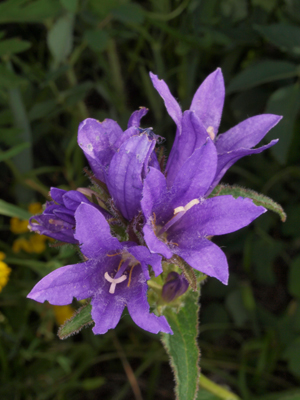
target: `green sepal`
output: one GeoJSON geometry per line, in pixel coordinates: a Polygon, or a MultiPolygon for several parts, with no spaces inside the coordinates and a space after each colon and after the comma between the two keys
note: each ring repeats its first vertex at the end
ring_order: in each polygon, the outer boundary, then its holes
{"type": "MultiPolygon", "coordinates": [[[[186,294],[180,297],[181,301],[181,308],[165,307],[163,313],[166,317],[174,335],[166,334],[162,334],[161,337],[162,342],[170,358],[170,364],[174,374],[176,384],[175,388],[176,400],[195,399],[198,391],[199,377],[200,372],[199,367],[199,363],[200,353],[197,342],[198,333],[198,321],[200,284],[197,278],[197,291],[188,290],[186,294]]],[[[196,271],[196,275],[203,278],[203,274],[201,274],[196,271]]]]}
{"type": "Polygon", "coordinates": [[[89,304],[87,304],[77,310],[75,314],[60,327],[58,331],[58,337],[63,340],[71,336],[72,335],[79,333],[83,328],[88,326],[94,323],[94,322],[91,316],[91,312],[92,306],[89,304]]]}
{"type": "Polygon", "coordinates": [[[278,214],[283,222],[287,221],[286,220],[286,214],[281,206],[270,198],[262,194],[260,194],[252,190],[243,188],[235,185],[232,186],[223,184],[217,186],[209,196],[210,198],[212,197],[224,195],[231,195],[235,198],[241,197],[248,198],[252,199],[254,203],[259,206],[262,206],[278,214]]]}

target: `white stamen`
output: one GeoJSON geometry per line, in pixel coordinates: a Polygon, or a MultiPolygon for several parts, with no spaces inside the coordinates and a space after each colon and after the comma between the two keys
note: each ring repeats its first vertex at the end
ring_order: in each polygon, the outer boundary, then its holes
{"type": "Polygon", "coordinates": [[[109,293],[114,294],[115,292],[116,284],[120,283],[126,280],[127,278],[127,276],[126,275],[122,275],[122,276],[116,279],[113,278],[109,276],[110,275],[106,272],[104,275],[105,279],[109,282],[111,283],[110,290],[109,288],[109,293]]]}
{"type": "Polygon", "coordinates": [[[207,129],[207,132],[211,139],[213,140],[215,139],[215,135],[213,126],[209,126],[207,129]]]}
{"type": "Polygon", "coordinates": [[[200,203],[198,199],[193,199],[193,200],[189,202],[186,206],[180,206],[174,209],[174,215],[175,215],[180,212],[184,211],[185,212],[187,211],[195,205],[200,203]]]}

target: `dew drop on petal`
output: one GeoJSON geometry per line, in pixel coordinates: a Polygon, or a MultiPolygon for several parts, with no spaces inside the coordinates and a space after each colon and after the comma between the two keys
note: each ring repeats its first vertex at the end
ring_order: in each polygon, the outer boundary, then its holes
{"type": "Polygon", "coordinates": [[[93,149],[93,147],[91,143],[90,142],[87,146],[87,149],[90,153],[93,149]]]}

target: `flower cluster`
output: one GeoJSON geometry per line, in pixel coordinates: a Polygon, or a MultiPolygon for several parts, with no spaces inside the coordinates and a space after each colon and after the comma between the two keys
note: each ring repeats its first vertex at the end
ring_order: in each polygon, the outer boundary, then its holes
{"type": "MultiPolygon", "coordinates": [[[[162,139],[153,133],[152,128],[142,129],[140,120],[149,110],[142,108],[132,114],[124,133],[115,121],[107,119],[102,122],[89,118],[80,123],[78,134],[78,143],[85,155],[92,171],[89,175],[93,186],[72,191],[51,188],[50,194],[53,201],[47,203],[43,213],[30,219],[31,230],[58,240],[79,246],[84,262],[59,268],[44,278],[33,288],[28,297],[40,302],[47,300],[54,305],[66,305],[71,303],[74,297],[78,300],[91,299],[92,317],[95,323],[93,330],[95,334],[104,333],[116,326],[126,305],[134,322],[143,329],[153,333],[172,331],[165,317],[150,312],[147,296],[149,278],[163,273],[163,261],[182,268],[193,268],[228,284],[228,266],[225,253],[210,239],[214,236],[233,232],[246,226],[267,210],[263,207],[255,205],[250,199],[228,195],[213,197],[209,196],[230,166],[243,156],[259,153],[275,144],[276,140],[259,148],[252,149],[281,118],[275,115],[265,114],[249,118],[221,135],[217,135],[222,113],[225,92],[221,69],[216,69],[200,86],[194,96],[190,109],[183,112],[164,81],[150,73],[153,84],[164,101],[167,110],[177,127],[175,140],[165,170],[155,147],[162,139]]],[[[162,299],[167,302],[174,300],[188,289],[188,283],[183,274],[178,274],[178,270],[168,273],[162,293],[162,299]]]]}

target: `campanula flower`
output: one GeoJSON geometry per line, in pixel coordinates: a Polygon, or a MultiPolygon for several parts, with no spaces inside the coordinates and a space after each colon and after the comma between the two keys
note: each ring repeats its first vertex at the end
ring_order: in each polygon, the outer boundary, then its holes
{"type": "Polygon", "coordinates": [[[111,197],[115,205],[126,219],[130,221],[140,210],[140,202],[142,195],[143,182],[148,170],[148,165],[159,169],[159,165],[154,150],[157,138],[147,135],[147,130],[140,129],[140,120],[149,110],[143,107],[131,115],[128,124],[128,128],[124,133],[117,123],[110,119],[106,119],[102,122],[89,118],[85,120],[79,125],[78,136],[78,143],[85,155],[96,178],[106,184],[111,197]]]}
{"type": "MultiPolygon", "coordinates": [[[[31,217],[29,221],[29,229],[42,235],[48,236],[52,238],[63,242],[76,244],[79,242],[74,238],[75,228],[75,219],[74,214],[78,206],[82,203],[92,204],[83,194],[77,191],[67,191],[56,188],[51,188],[50,195],[53,201],[47,202],[46,207],[42,214],[31,217]]],[[[96,207],[107,217],[110,215],[98,205],[92,205],[96,207]]]]}
{"type": "Polygon", "coordinates": [[[204,145],[196,150],[185,161],[178,172],[172,186],[168,188],[166,177],[157,169],[151,168],[144,182],[143,198],[141,203],[146,223],[143,229],[145,240],[150,251],[162,255],[167,259],[171,259],[174,255],[180,257],[192,267],[210,276],[215,277],[226,285],[228,280],[228,266],[225,254],[218,246],[209,240],[210,236],[221,235],[235,231],[250,224],[253,220],[266,211],[265,207],[257,206],[249,199],[240,197],[236,199],[229,195],[221,196],[205,199],[204,197],[215,177],[218,161],[217,150],[212,140],[208,137],[204,145]]]}
{"type": "Polygon", "coordinates": [[[92,317],[95,323],[93,330],[94,334],[102,334],[115,327],[119,321],[125,306],[135,323],[142,328],[153,333],[163,332],[172,333],[170,328],[164,316],[158,316],[149,312],[150,308],[147,299],[147,280],[150,278],[147,265],[151,265],[156,276],[162,272],[161,257],[156,254],[151,254],[147,248],[130,242],[121,242],[110,234],[110,227],[102,213],[90,204],[81,203],[75,212],[76,230],[74,237],[80,244],[81,250],[87,261],[79,264],[65,266],[54,271],[44,278],[33,288],[28,297],[40,302],[47,300],[54,305],[66,305],[71,303],[74,296],[78,300],[91,298],[92,312],[92,317]]]}
{"type": "Polygon", "coordinates": [[[237,161],[244,156],[259,153],[277,143],[278,140],[272,140],[270,143],[259,148],[253,149],[264,137],[270,129],[276,125],[282,117],[270,114],[265,114],[259,115],[249,118],[222,134],[218,135],[225,95],[225,89],[223,76],[220,67],[206,78],[197,90],[194,96],[189,110],[182,112],[181,108],[176,100],[172,95],[166,83],[150,72],[150,76],[154,86],[164,101],[167,111],[176,124],[177,128],[175,140],[166,166],[167,180],[168,188],[172,185],[178,172],[188,157],[192,155],[195,150],[203,145],[209,136],[212,140],[216,147],[218,158],[217,168],[213,179],[210,186],[207,190],[207,196],[218,183],[228,169],[237,161]]]}

